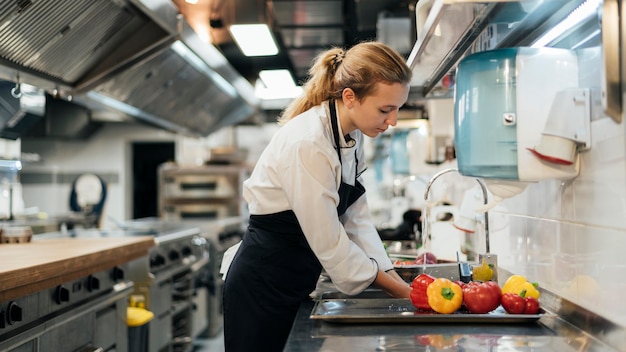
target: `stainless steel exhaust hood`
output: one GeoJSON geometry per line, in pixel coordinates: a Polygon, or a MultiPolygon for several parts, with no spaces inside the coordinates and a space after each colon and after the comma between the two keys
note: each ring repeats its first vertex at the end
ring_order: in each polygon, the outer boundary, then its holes
{"type": "Polygon", "coordinates": [[[46,1],[23,0],[0,3],[0,78],[14,82],[19,75],[21,82],[36,86],[56,96],[72,97],[75,102],[96,110],[112,110],[169,130],[191,135],[206,135],[223,126],[243,121],[254,114],[257,104],[252,85],[237,73],[214,46],[200,40],[168,0],[78,0],[46,1]]]}
{"type": "Polygon", "coordinates": [[[0,138],[13,139],[19,138],[22,133],[30,129],[44,117],[45,113],[46,100],[45,93],[41,90],[29,85],[16,85],[11,82],[0,81],[0,138]]]}

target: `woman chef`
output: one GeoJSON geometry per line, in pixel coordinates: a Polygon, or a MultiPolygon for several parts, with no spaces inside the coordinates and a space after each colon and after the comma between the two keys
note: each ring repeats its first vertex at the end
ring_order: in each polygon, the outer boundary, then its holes
{"type": "Polygon", "coordinates": [[[375,137],[397,122],[398,109],[407,101],[412,72],[402,57],[386,45],[376,42],[362,42],[345,51],[339,48],[328,49],[316,58],[310,71],[310,78],[304,86],[304,95],[292,102],[281,115],[282,125],[262,153],[249,179],[244,182],[243,194],[248,204],[250,215],[248,228],[226,276],[224,290],[224,330],[226,351],[282,351],[287,339],[299,305],[315,288],[322,269],[326,271],[338,289],[347,294],[357,294],[373,284],[394,297],[409,298],[410,286],[395,272],[369,215],[364,186],[359,182],[361,173],[365,170],[363,148],[364,136],[375,137]]]}

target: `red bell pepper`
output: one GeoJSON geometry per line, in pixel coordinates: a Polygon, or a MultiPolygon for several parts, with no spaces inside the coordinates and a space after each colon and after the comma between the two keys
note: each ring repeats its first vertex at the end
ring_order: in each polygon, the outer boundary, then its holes
{"type": "Polygon", "coordinates": [[[410,294],[410,298],[412,303],[417,309],[424,310],[432,310],[428,302],[427,289],[428,285],[436,279],[433,276],[423,273],[413,279],[411,286],[412,289],[410,294]]]}
{"type": "Polygon", "coordinates": [[[539,309],[539,303],[537,299],[533,297],[524,297],[524,291],[521,295],[514,293],[509,292],[503,294],[501,298],[501,303],[503,307],[508,313],[513,314],[536,314],[539,309]]]}
{"type": "Polygon", "coordinates": [[[472,281],[462,287],[464,303],[466,307],[471,313],[484,314],[494,310],[500,305],[501,295],[501,290],[497,283],[490,281],[482,282],[476,281],[472,281]]]}

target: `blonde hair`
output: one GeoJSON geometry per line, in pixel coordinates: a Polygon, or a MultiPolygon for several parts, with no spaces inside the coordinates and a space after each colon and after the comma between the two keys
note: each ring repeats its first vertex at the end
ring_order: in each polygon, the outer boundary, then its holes
{"type": "Polygon", "coordinates": [[[319,105],[328,99],[340,99],[344,88],[351,88],[359,100],[363,99],[372,93],[376,84],[380,82],[409,84],[413,73],[404,60],[395,50],[380,42],[362,42],[345,51],[341,48],[335,47],[321,53],[314,59],[313,64],[309,71],[309,79],[303,86],[304,93],[289,104],[278,119],[279,123],[285,123],[296,116],[313,107],[319,105]]]}

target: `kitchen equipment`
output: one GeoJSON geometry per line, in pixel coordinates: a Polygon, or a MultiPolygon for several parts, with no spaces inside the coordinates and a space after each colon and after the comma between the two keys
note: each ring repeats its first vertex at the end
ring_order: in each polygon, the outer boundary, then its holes
{"type": "Polygon", "coordinates": [[[86,350],[87,351],[127,351],[128,341],[126,324],[119,317],[124,317],[129,294],[133,291],[133,283],[124,278],[124,265],[92,273],[78,279],[62,282],[55,286],[7,301],[0,301],[0,351],[34,351],[49,352],[86,350]]]}
{"type": "MultiPolygon", "coordinates": [[[[124,232],[99,232],[97,236],[120,236],[153,235],[156,244],[149,252],[149,263],[134,261],[129,263],[128,277],[135,283],[135,289],[130,298],[130,305],[146,308],[154,313],[154,318],[150,321],[148,329],[148,352],[171,351],[191,351],[194,327],[194,311],[197,307],[197,298],[194,294],[194,285],[197,276],[201,274],[203,269],[209,262],[208,248],[200,229],[194,226],[173,222],[166,222],[156,218],[146,218],[123,222],[124,232]]],[[[206,324],[206,319],[202,322],[195,321],[200,324],[206,324]]]]}
{"type": "MultiPolygon", "coordinates": [[[[492,280],[497,282],[498,280],[497,276],[498,270],[498,257],[494,254],[490,254],[489,227],[489,218],[488,205],[489,199],[486,182],[479,178],[475,178],[482,190],[484,206],[480,210],[484,212],[485,249],[485,253],[479,256],[480,263],[484,256],[485,262],[493,267],[494,276],[492,280]]],[[[435,174],[430,180],[426,186],[426,190],[424,193],[424,199],[427,203],[426,210],[424,225],[424,236],[429,236],[432,232],[428,221],[431,211],[432,203],[428,203],[430,189],[434,182],[440,177],[450,172],[458,172],[458,169],[451,168],[442,170],[435,174]]]]}
{"type": "Polygon", "coordinates": [[[222,331],[223,325],[223,307],[222,302],[224,281],[220,272],[220,267],[226,250],[241,240],[244,233],[244,224],[241,217],[230,217],[227,218],[209,221],[200,221],[196,219],[186,220],[183,222],[191,225],[198,226],[202,231],[203,235],[206,239],[209,250],[209,262],[202,275],[196,275],[195,294],[197,298],[196,304],[200,307],[194,311],[195,319],[200,319],[208,317],[208,322],[207,326],[198,332],[199,336],[206,337],[215,337],[222,331]]]}
{"type": "Polygon", "coordinates": [[[383,241],[414,241],[421,236],[421,210],[417,209],[408,209],[402,214],[403,222],[395,228],[378,228],[377,230],[380,236],[383,241]]]}
{"type": "Polygon", "coordinates": [[[162,218],[165,220],[176,220],[174,221],[198,218],[207,220],[224,218],[236,213],[237,211],[236,206],[225,204],[170,204],[162,207],[162,218]]]}
{"type": "Polygon", "coordinates": [[[391,138],[390,155],[392,166],[393,173],[396,175],[409,175],[410,171],[409,167],[410,167],[409,155],[407,143],[407,137],[409,133],[409,130],[397,130],[399,131],[394,131],[391,138]]]}
{"type": "Polygon", "coordinates": [[[578,158],[574,156],[564,157],[573,148],[589,146],[589,129],[586,122],[590,121],[589,92],[584,89],[578,89],[578,60],[575,52],[567,49],[518,47],[493,50],[472,54],[461,61],[458,66],[454,116],[455,124],[455,139],[459,171],[462,175],[485,178],[489,188],[496,197],[505,198],[523,191],[527,183],[547,179],[570,179],[579,175],[578,158]],[[558,131],[566,127],[569,131],[558,131]],[[492,183],[491,179],[501,180],[492,183]]]}
{"type": "Polygon", "coordinates": [[[208,174],[188,173],[190,174],[170,175],[164,176],[163,181],[163,197],[170,198],[203,198],[207,197],[226,198],[235,196],[237,193],[236,185],[229,179],[227,175],[221,174],[208,174]]]}
{"type": "Polygon", "coordinates": [[[459,275],[460,281],[467,283],[468,283],[473,280],[472,279],[472,271],[471,267],[469,263],[463,262],[460,261],[459,253],[458,252],[456,253],[457,257],[457,261],[459,268],[459,275]]]}
{"type": "Polygon", "coordinates": [[[210,156],[207,164],[237,164],[245,162],[248,155],[248,149],[224,146],[222,147],[216,147],[210,149],[210,156]]]}
{"type": "Polygon", "coordinates": [[[189,219],[212,220],[247,214],[247,206],[242,196],[242,182],[249,176],[250,168],[242,165],[218,165],[182,166],[172,163],[165,163],[160,166],[158,171],[159,191],[159,216],[164,219],[177,221],[189,219]]]}

